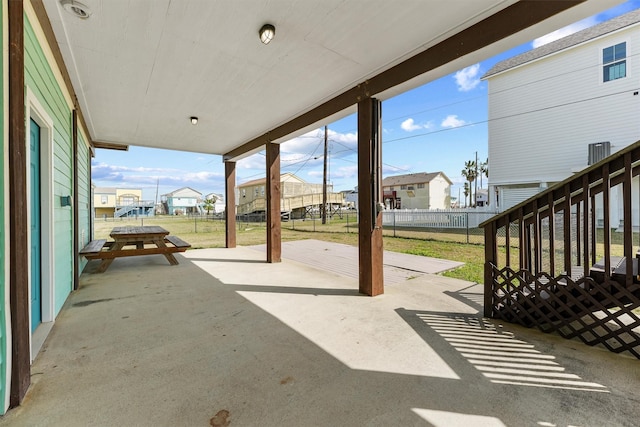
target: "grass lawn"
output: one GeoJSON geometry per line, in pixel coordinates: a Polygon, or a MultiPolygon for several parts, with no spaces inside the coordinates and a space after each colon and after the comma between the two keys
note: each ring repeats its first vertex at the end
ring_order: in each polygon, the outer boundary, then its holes
{"type": "MultiPolygon", "coordinates": [[[[443,274],[446,276],[481,283],[483,279],[484,245],[440,241],[410,237],[396,237],[384,235],[384,249],[392,251],[464,262],[464,266],[443,274]]],[[[109,234],[114,226],[135,225],[156,225],[161,226],[191,244],[193,248],[225,247],[225,235],[224,222],[219,220],[204,220],[200,218],[168,217],[159,216],[145,219],[101,220],[96,218],[94,232],[95,238],[109,238],[109,234]]],[[[319,221],[315,223],[315,232],[310,226],[290,228],[287,223],[283,223],[282,236],[283,241],[314,239],[357,246],[358,242],[357,228],[352,226],[349,233],[342,229],[337,229],[334,224],[321,225],[319,221]]],[[[237,234],[237,244],[241,247],[266,243],[266,228],[264,224],[250,224],[238,223],[237,234]]]]}

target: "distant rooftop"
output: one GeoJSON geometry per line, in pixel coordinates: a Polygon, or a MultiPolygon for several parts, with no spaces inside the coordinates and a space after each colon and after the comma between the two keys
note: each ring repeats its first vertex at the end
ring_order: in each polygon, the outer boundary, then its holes
{"type": "Polygon", "coordinates": [[[448,177],[442,172],[434,172],[432,173],[417,173],[401,175],[390,176],[383,179],[382,185],[385,186],[403,185],[423,183],[428,183],[441,174],[447,181],[451,183],[448,177]]]}
{"type": "Polygon", "coordinates": [[[528,51],[495,64],[488,72],[484,74],[483,79],[526,63],[539,59],[543,57],[580,44],[631,25],[636,24],[640,22],[640,8],[620,16],[585,29],[565,37],[541,46],[535,49],[528,51]]]}

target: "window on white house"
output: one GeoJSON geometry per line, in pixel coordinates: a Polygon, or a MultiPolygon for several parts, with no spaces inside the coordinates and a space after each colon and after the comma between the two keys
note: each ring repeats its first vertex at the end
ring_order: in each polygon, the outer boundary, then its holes
{"type": "Polygon", "coordinates": [[[425,186],[425,184],[423,183],[419,183],[418,185],[417,183],[417,188],[419,189],[423,189],[425,186]]]}
{"type": "Polygon", "coordinates": [[[102,197],[101,195],[101,202],[102,204],[106,204],[108,199],[107,196],[103,195],[102,197]]]}
{"type": "Polygon", "coordinates": [[[603,82],[611,81],[617,79],[626,77],[626,42],[625,42],[603,49],[603,82]]]}
{"type": "Polygon", "coordinates": [[[401,185],[401,190],[406,190],[407,189],[407,185],[401,185]]]}
{"type": "Polygon", "coordinates": [[[265,196],[265,186],[262,186],[261,189],[261,195],[264,196],[265,196]]]}
{"type": "Polygon", "coordinates": [[[413,185],[409,185],[408,188],[408,190],[412,191],[414,190],[414,186],[413,185]]]}

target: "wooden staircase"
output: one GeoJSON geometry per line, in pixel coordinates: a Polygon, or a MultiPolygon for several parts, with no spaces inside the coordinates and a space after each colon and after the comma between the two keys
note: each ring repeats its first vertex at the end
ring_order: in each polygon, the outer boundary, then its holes
{"type": "MultiPolygon", "coordinates": [[[[567,338],[576,338],[590,345],[601,345],[616,353],[626,352],[640,359],[640,281],[638,277],[638,256],[634,252],[632,207],[634,203],[640,206],[640,194],[632,195],[633,182],[640,173],[640,141],[481,224],[485,231],[485,279],[484,314],[488,317],[498,318],[529,327],[536,327],[545,332],[555,332],[567,338]],[[611,205],[611,192],[621,190],[623,224],[621,233],[612,230],[611,210],[619,207],[611,205]]],[[[636,234],[636,240],[640,245],[640,235],[636,234]]]]}

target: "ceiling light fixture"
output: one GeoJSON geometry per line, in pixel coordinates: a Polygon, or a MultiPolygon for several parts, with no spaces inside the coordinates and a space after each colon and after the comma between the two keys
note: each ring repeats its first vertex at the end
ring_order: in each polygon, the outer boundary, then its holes
{"type": "Polygon", "coordinates": [[[266,25],[263,25],[259,32],[260,39],[262,43],[266,45],[267,44],[274,38],[275,34],[275,28],[273,25],[269,24],[264,24],[266,25]]]}
{"type": "Polygon", "coordinates": [[[91,16],[91,12],[89,7],[75,0],[61,0],[60,2],[63,8],[68,12],[77,17],[81,19],[86,19],[91,16]]]}
{"type": "Polygon", "coordinates": [[[193,116],[191,117],[190,118],[191,124],[193,125],[197,125],[198,121],[198,117],[193,116]]]}

